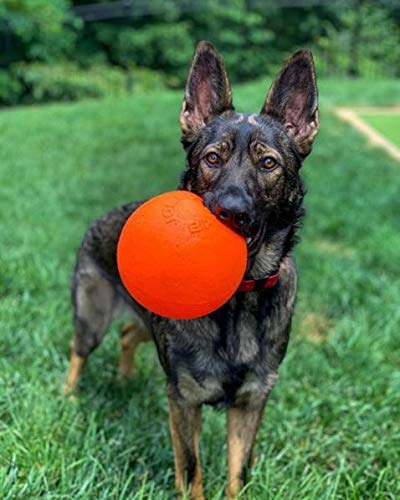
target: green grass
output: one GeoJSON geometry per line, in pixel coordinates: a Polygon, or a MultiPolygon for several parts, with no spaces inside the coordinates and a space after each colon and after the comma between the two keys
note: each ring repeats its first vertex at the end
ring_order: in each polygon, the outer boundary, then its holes
{"type": "Polygon", "coordinates": [[[386,137],[386,138],[400,148],[400,113],[360,113],[360,117],[364,119],[368,123],[379,132],[386,137]]]}
{"type": "MultiPolygon", "coordinates": [[[[0,112],[0,333],[0,498],[93,499],[170,499],[173,495],[173,459],[168,432],[164,378],[153,347],[146,344],[138,355],[138,378],[122,388],[115,381],[118,346],[116,324],[88,365],[78,402],[68,402],[59,391],[67,369],[69,345],[72,332],[69,281],[77,247],[89,221],[115,205],[173,188],[183,164],[177,118],[182,93],[166,92],[147,96],[12,110],[0,112]]],[[[303,167],[307,188],[307,215],[297,256],[300,273],[300,291],[291,344],[266,412],[258,440],[258,461],[246,493],[250,499],[325,499],[400,498],[400,341],[399,326],[400,166],[379,150],[367,147],[366,139],[332,115],[331,104],[400,104],[400,82],[369,82],[323,81],[321,85],[321,130],[312,155],[303,167]]],[[[214,499],[222,498],[225,478],[224,415],[208,408],[203,416],[202,453],[207,497],[214,499]]],[[[236,101],[238,110],[258,110],[267,89],[266,81],[236,88],[236,101]]]]}

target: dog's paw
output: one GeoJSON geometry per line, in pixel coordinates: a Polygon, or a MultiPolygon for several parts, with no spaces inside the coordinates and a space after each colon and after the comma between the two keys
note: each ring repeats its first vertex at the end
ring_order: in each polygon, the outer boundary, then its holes
{"type": "Polygon", "coordinates": [[[65,383],[62,387],[62,393],[69,401],[74,402],[78,400],[78,397],[76,393],[76,389],[75,387],[71,387],[69,384],[65,383]]]}

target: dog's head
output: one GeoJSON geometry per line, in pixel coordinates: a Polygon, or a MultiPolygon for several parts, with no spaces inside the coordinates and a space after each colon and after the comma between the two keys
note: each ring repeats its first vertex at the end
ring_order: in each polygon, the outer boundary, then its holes
{"type": "Polygon", "coordinates": [[[188,78],[180,120],[183,135],[182,142],[187,154],[187,169],[184,174],[182,187],[202,196],[206,205],[215,215],[251,240],[253,246],[261,241],[266,230],[289,225],[301,204],[303,193],[299,172],[303,159],[309,154],[318,129],[317,91],[312,53],[304,50],[295,53],[282,69],[269,91],[259,114],[246,114],[234,112],[230,85],[220,56],[212,45],[202,41],[197,48],[188,78]]]}

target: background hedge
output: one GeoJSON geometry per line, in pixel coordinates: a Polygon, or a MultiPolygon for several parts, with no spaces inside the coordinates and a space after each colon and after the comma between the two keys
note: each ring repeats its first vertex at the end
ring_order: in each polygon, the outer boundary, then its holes
{"type": "Polygon", "coordinates": [[[202,39],[211,40],[223,54],[232,81],[247,81],[275,71],[282,60],[299,47],[309,47],[314,49],[320,76],[337,76],[400,77],[400,2],[393,0],[339,0],[328,2],[324,0],[294,0],[281,2],[264,0],[222,0],[191,2],[184,0],[144,0],[108,2],[107,12],[103,1],[87,0],[1,0],[0,9],[0,104],[5,105],[107,95],[164,86],[181,88],[186,77],[188,66],[196,43],[202,39]],[[91,7],[81,7],[91,2],[91,7]]]}

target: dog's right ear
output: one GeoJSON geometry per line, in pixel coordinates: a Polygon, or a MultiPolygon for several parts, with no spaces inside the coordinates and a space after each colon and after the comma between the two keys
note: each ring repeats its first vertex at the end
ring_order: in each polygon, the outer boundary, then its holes
{"type": "Polygon", "coordinates": [[[180,122],[182,131],[185,136],[191,136],[200,130],[211,118],[229,110],[233,110],[231,89],[221,57],[213,46],[208,42],[203,41],[198,44],[189,74],[186,86],[183,104],[180,116],[180,122]]]}

